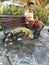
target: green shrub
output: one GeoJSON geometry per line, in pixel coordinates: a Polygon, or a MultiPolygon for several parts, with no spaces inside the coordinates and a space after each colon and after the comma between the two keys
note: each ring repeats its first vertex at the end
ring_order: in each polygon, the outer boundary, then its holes
{"type": "Polygon", "coordinates": [[[38,19],[43,21],[45,24],[47,21],[47,17],[48,19],[47,13],[45,9],[46,8],[38,7],[33,10],[35,18],[37,15],[38,17],[38,19]]]}
{"type": "Polygon", "coordinates": [[[17,13],[20,14],[24,14],[24,13],[26,9],[26,7],[21,7],[19,8],[17,13]]]}
{"type": "Polygon", "coordinates": [[[0,14],[3,14],[3,7],[0,7],[0,14]]]}
{"type": "Polygon", "coordinates": [[[0,25],[0,31],[4,30],[3,29],[2,25],[0,25]]]}
{"type": "Polygon", "coordinates": [[[47,5],[46,7],[45,5],[45,10],[46,10],[48,17],[49,15],[49,5],[47,5]]]}
{"type": "Polygon", "coordinates": [[[46,7],[45,5],[45,9],[47,14],[48,19],[46,23],[46,25],[49,25],[49,5],[47,5],[46,7]]]}
{"type": "Polygon", "coordinates": [[[49,26],[49,22],[47,22],[46,25],[49,26]]]}
{"type": "Polygon", "coordinates": [[[3,9],[4,13],[3,11],[3,14],[16,14],[21,15],[19,14],[24,14],[26,7],[18,7],[13,5],[8,7],[3,9]]]}

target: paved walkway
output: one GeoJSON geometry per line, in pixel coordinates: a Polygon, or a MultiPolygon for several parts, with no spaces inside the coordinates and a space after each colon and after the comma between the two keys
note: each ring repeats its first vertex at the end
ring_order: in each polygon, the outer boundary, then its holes
{"type": "Polygon", "coordinates": [[[23,38],[23,40],[19,42],[16,42],[16,44],[11,45],[5,48],[3,45],[2,41],[0,41],[0,65],[49,65],[49,33],[46,28],[46,31],[44,28],[41,33],[41,35],[38,39],[32,40],[31,40],[27,38],[23,38]]]}

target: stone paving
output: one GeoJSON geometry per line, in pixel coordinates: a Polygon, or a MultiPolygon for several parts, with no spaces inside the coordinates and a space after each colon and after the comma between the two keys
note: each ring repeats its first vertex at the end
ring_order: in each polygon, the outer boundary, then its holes
{"type": "Polygon", "coordinates": [[[48,31],[43,29],[41,33],[41,36],[37,39],[32,40],[28,38],[26,38],[24,37],[22,41],[18,41],[16,44],[10,45],[9,46],[5,48],[3,45],[2,41],[0,39],[0,65],[49,65],[49,32],[48,31]]]}

